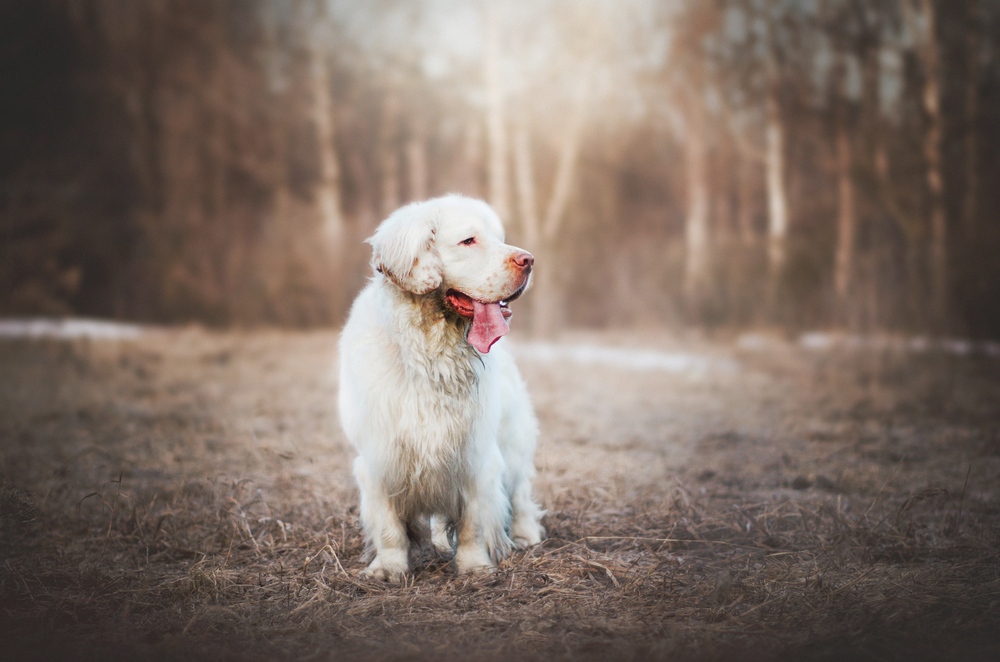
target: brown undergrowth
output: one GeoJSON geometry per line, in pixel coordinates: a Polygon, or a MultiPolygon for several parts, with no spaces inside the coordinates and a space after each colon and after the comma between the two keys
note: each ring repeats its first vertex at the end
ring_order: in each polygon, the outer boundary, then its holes
{"type": "Polygon", "coordinates": [[[771,659],[994,659],[1000,648],[1000,544],[995,377],[975,361],[880,356],[881,365],[800,355],[740,356],[740,375],[615,375],[590,366],[559,375],[549,366],[524,366],[544,423],[538,487],[549,538],[535,548],[517,552],[489,576],[456,576],[449,560],[427,548],[414,553],[414,571],[401,588],[359,579],[361,544],[348,468],[350,453],[339,439],[331,403],[335,378],[314,359],[329,356],[333,334],[208,334],[192,331],[116,346],[10,343],[1,348],[5,368],[0,541],[0,657],[11,659],[771,659]],[[612,394],[597,412],[586,389],[612,394]]]}

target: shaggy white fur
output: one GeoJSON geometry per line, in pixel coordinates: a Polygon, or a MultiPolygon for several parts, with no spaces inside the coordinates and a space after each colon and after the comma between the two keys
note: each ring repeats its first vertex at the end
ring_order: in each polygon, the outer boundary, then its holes
{"type": "Polygon", "coordinates": [[[543,513],[530,494],[538,425],[523,379],[504,344],[492,345],[507,331],[508,304],[528,287],[534,258],[523,250],[506,245],[501,221],[484,201],[453,195],[402,207],[382,223],[372,238],[374,277],[356,299],[340,340],[340,415],[344,431],[358,453],[353,469],[361,494],[360,516],[369,553],[375,557],[362,574],[398,584],[408,569],[409,538],[425,516],[430,516],[435,546],[454,550],[458,573],[489,571],[512,547],[537,544],[545,534],[539,522],[543,513]]]}

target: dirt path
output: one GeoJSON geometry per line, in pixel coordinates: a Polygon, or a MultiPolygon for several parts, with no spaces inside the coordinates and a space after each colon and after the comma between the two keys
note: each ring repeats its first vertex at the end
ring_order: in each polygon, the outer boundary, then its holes
{"type": "Polygon", "coordinates": [[[579,334],[554,345],[523,343],[515,348],[543,425],[536,490],[547,514],[548,541],[511,559],[491,578],[456,578],[446,559],[424,551],[409,585],[394,589],[357,579],[360,545],[348,448],[336,423],[335,333],[214,333],[191,329],[153,332],[128,340],[2,340],[0,348],[0,638],[9,659],[425,659],[948,659],[996,659],[1000,650],[1000,358],[978,354],[884,350],[814,350],[776,341],[757,349],[647,334],[579,334]]]}

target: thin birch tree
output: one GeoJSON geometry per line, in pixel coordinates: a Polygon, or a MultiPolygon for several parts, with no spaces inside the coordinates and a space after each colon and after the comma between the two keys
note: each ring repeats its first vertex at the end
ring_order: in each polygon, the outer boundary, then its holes
{"type": "Polygon", "coordinates": [[[930,310],[931,324],[940,330],[945,324],[948,305],[949,273],[948,264],[948,230],[944,199],[942,151],[943,119],[941,104],[941,90],[937,8],[933,0],[904,0],[904,10],[908,28],[915,38],[918,51],[923,67],[924,80],[922,99],[926,120],[926,127],[923,138],[923,150],[927,191],[930,236],[929,257],[930,287],[930,310]]]}
{"type": "Polygon", "coordinates": [[[339,251],[343,242],[344,224],[341,203],[340,168],[336,151],[335,134],[335,120],[328,60],[330,40],[329,20],[323,0],[315,0],[315,21],[305,26],[309,33],[307,41],[312,102],[311,111],[316,133],[316,146],[318,154],[319,170],[315,193],[323,236],[330,250],[339,251]]]}

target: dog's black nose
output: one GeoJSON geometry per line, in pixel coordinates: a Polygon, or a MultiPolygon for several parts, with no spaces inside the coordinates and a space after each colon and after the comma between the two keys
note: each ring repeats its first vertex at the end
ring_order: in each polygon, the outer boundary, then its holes
{"type": "Polygon", "coordinates": [[[511,259],[516,266],[522,270],[530,268],[534,264],[534,259],[532,255],[525,251],[521,251],[513,255],[511,259]]]}

